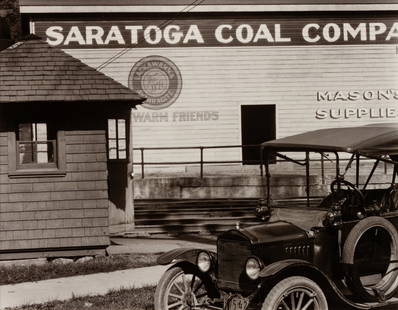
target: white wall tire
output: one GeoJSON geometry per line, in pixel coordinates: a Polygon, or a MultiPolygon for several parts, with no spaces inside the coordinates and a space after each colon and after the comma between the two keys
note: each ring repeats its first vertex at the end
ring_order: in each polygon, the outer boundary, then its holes
{"type": "Polygon", "coordinates": [[[308,278],[301,276],[293,276],[284,279],[276,284],[267,295],[263,303],[261,310],[328,310],[328,305],[327,300],[321,288],[315,282],[308,278]]]}

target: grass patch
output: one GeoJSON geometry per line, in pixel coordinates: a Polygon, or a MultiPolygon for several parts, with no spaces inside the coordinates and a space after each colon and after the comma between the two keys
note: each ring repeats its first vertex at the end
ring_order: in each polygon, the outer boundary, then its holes
{"type": "Polygon", "coordinates": [[[120,270],[150,266],[156,265],[156,259],[159,254],[130,254],[126,255],[117,255],[97,257],[89,261],[78,263],[79,262],[64,264],[47,263],[43,265],[34,265],[20,266],[16,265],[10,266],[0,266],[0,285],[11,284],[43,280],[56,278],[90,274],[102,272],[108,272],[120,270]]]}
{"type": "Polygon", "coordinates": [[[6,308],[9,310],[79,310],[83,309],[98,310],[153,310],[153,298],[156,287],[145,287],[137,289],[123,289],[114,291],[102,296],[95,296],[77,297],[64,301],[57,301],[34,305],[30,305],[14,308],[6,308]]]}

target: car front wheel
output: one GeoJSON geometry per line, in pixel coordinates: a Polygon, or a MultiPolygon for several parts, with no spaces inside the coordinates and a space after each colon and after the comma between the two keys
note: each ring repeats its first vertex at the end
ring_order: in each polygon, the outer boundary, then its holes
{"type": "Polygon", "coordinates": [[[262,310],[328,310],[327,300],[321,288],[313,281],[305,277],[299,276],[293,276],[284,279],[275,285],[268,294],[265,299],[262,306],[262,310]]]}
{"type": "Polygon", "coordinates": [[[205,310],[209,299],[209,285],[207,280],[204,275],[194,268],[174,266],[164,273],[157,286],[154,299],[155,310],[182,310],[197,309],[203,307],[205,310]]]}

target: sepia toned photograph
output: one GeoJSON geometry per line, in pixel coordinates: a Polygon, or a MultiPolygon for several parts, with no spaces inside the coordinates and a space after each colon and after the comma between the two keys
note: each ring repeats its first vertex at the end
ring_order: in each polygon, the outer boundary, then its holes
{"type": "Polygon", "coordinates": [[[361,309],[398,310],[398,0],[0,0],[0,310],[346,310],[361,309]]]}

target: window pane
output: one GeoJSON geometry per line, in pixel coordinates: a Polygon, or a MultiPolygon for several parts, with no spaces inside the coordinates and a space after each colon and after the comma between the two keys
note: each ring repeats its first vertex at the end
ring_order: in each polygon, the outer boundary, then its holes
{"type": "Polygon", "coordinates": [[[112,159],[117,159],[117,141],[114,139],[110,139],[108,140],[108,144],[109,158],[112,159]]]}
{"type": "Polygon", "coordinates": [[[126,140],[124,139],[119,139],[119,150],[126,150],[126,140]]]}
{"type": "Polygon", "coordinates": [[[19,164],[34,163],[33,146],[31,142],[26,142],[28,143],[21,143],[20,142],[18,152],[19,150],[19,164]]]}
{"type": "Polygon", "coordinates": [[[33,133],[32,126],[34,124],[28,123],[23,123],[18,125],[18,136],[20,141],[32,141],[33,137],[33,133]]]}
{"type": "Polygon", "coordinates": [[[116,135],[116,120],[114,119],[109,119],[108,122],[108,136],[111,140],[113,138],[114,140],[117,136],[116,135]]]}
{"type": "Polygon", "coordinates": [[[37,163],[48,163],[49,160],[48,147],[47,143],[38,143],[37,146],[37,163]]]}
{"type": "Polygon", "coordinates": [[[126,127],[125,120],[123,119],[118,119],[118,138],[126,138],[126,127]]]}
{"type": "Polygon", "coordinates": [[[127,158],[126,151],[126,140],[124,139],[119,139],[119,159],[125,159],[127,158]]]}
{"type": "Polygon", "coordinates": [[[47,124],[45,123],[37,123],[36,126],[36,135],[35,140],[38,141],[46,141],[47,139],[47,124]]]}
{"type": "Polygon", "coordinates": [[[126,159],[127,155],[126,157],[126,151],[124,150],[119,150],[119,159],[126,159]]]}
{"type": "Polygon", "coordinates": [[[109,144],[109,148],[110,150],[113,149],[117,149],[117,144],[115,139],[109,139],[108,144],[109,144]]]}
{"type": "Polygon", "coordinates": [[[109,152],[109,159],[117,159],[117,150],[115,149],[110,149],[109,152]]]}

